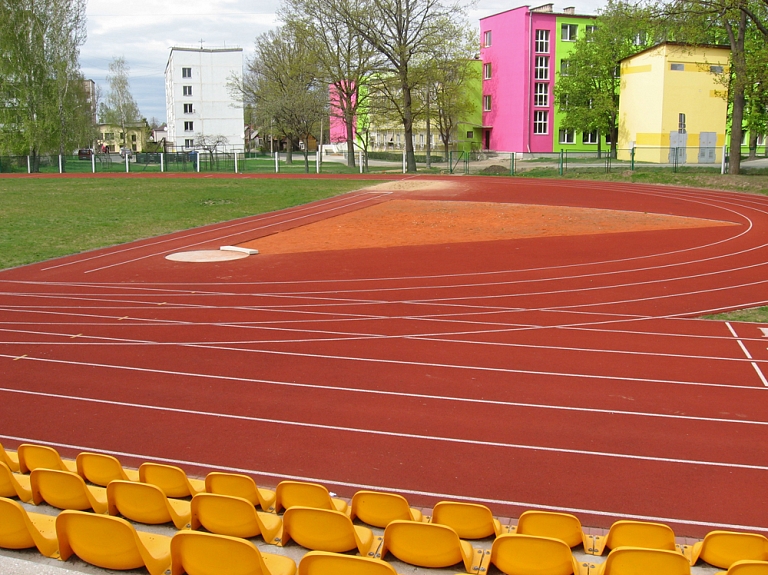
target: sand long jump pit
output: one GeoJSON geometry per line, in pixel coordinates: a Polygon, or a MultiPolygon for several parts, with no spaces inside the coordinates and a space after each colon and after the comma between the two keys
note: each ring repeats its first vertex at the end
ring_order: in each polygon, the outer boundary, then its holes
{"type": "Polygon", "coordinates": [[[558,236],[569,236],[627,232],[715,227],[738,225],[729,222],[660,214],[602,209],[507,203],[433,200],[395,199],[379,204],[239,244],[240,247],[256,249],[262,254],[282,254],[339,250],[460,243],[558,236]]]}

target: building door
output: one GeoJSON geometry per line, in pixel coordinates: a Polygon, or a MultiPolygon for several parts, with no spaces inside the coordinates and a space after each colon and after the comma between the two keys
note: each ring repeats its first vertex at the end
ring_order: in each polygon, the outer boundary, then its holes
{"type": "Polygon", "coordinates": [[[710,164],[716,162],[716,146],[717,136],[716,132],[700,132],[699,144],[698,163],[703,164],[710,164]]]}
{"type": "Polygon", "coordinates": [[[678,165],[687,163],[686,162],[687,133],[681,133],[678,131],[672,131],[670,134],[670,146],[668,163],[675,164],[675,155],[677,156],[676,161],[678,165]]]}
{"type": "Polygon", "coordinates": [[[484,147],[485,150],[490,150],[490,135],[491,131],[489,130],[485,130],[484,147]]]}

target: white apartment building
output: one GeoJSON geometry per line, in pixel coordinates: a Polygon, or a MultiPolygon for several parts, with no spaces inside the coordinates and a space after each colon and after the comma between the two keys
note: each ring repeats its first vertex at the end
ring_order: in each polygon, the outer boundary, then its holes
{"type": "Polygon", "coordinates": [[[244,149],[244,117],[242,104],[231,96],[227,84],[234,77],[242,77],[243,57],[241,48],[194,48],[172,47],[165,71],[168,144],[178,151],[200,148],[204,143],[226,139],[226,143],[218,146],[218,150],[231,149],[244,149]]]}

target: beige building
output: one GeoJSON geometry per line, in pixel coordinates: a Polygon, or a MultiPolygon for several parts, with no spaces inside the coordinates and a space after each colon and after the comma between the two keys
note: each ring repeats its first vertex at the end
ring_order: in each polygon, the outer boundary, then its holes
{"type": "Polygon", "coordinates": [[[634,148],[636,162],[673,163],[720,163],[725,142],[727,111],[726,88],[720,80],[729,63],[730,49],[722,46],[689,46],[666,42],[645,50],[621,61],[621,80],[618,147],[620,159],[629,160],[630,149],[634,148]]]}
{"type": "Polygon", "coordinates": [[[109,148],[109,152],[119,152],[123,147],[131,149],[134,152],[143,152],[148,138],[149,128],[145,121],[127,124],[124,135],[121,125],[114,124],[98,124],[97,152],[100,152],[105,146],[109,148]]]}

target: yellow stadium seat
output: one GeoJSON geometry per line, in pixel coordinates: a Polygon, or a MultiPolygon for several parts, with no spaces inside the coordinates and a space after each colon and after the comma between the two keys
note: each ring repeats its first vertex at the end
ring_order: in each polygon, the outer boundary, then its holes
{"type": "Polygon", "coordinates": [[[163,490],[168,497],[173,497],[177,498],[190,497],[205,491],[205,484],[203,480],[194,479],[188,478],[185,472],[178,467],[169,465],[154,463],[143,463],[139,468],[139,477],[141,482],[146,483],[150,483],[159,487],[163,490]]]}
{"type": "Polygon", "coordinates": [[[561,540],[552,538],[517,534],[505,534],[496,538],[492,545],[490,562],[503,572],[509,574],[535,573],[537,575],[579,575],[580,569],[577,561],[574,557],[569,546],[561,540]]]}
{"type": "Polygon", "coordinates": [[[583,544],[585,549],[589,548],[590,540],[584,533],[581,524],[578,518],[570,514],[541,511],[527,511],[520,515],[516,528],[511,529],[512,533],[549,537],[562,540],[571,548],[583,544]]]}
{"type": "Polygon", "coordinates": [[[310,551],[303,556],[299,564],[298,575],[398,575],[393,567],[384,561],[373,558],[338,554],[320,551],[310,551]]]}
{"type": "Polygon", "coordinates": [[[289,481],[283,481],[278,484],[276,489],[275,512],[295,506],[312,507],[316,508],[341,511],[349,515],[350,511],[347,503],[343,500],[331,497],[326,487],[319,484],[305,482],[289,481]]]}
{"type": "Polygon", "coordinates": [[[585,547],[587,552],[596,555],[601,555],[606,547],[612,549],[624,546],[668,550],[673,551],[678,550],[673,530],[666,524],[625,520],[614,522],[606,536],[586,536],[591,540],[591,544],[585,547]]]}
{"type": "Polygon", "coordinates": [[[362,556],[374,556],[381,541],[381,537],[376,537],[370,529],[360,526],[355,526],[347,515],[340,511],[297,506],[292,506],[286,510],[283,516],[283,529],[281,545],[284,545],[291,539],[303,547],[313,550],[335,552],[343,552],[352,550],[356,548],[362,556]]]}
{"type": "Polygon", "coordinates": [[[159,487],[150,484],[118,480],[109,483],[106,489],[109,515],[119,515],[136,522],[148,524],[160,524],[172,522],[177,529],[190,529],[190,502],[185,500],[169,499],[159,487]]]}
{"type": "Polygon", "coordinates": [[[14,474],[4,462],[0,462],[0,497],[17,497],[25,502],[32,502],[32,497],[29,476],[15,473],[14,474]]]}
{"type": "Polygon", "coordinates": [[[722,531],[712,531],[705,536],[704,540],[694,544],[691,549],[690,564],[695,565],[699,558],[709,564],[720,568],[727,569],[735,562],[741,560],[768,561],[768,540],[765,536],[757,534],[722,531]]]}
{"type": "Polygon", "coordinates": [[[642,574],[665,575],[690,575],[690,565],[683,555],[675,551],[628,547],[621,547],[612,550],[604,563],[600,564],[597,575],[635,575],[642,574]]]}
{"type": "Polygon", "coordinates": [[[460,539],[456,531],[447,526],[427,523],[395,520],[386,527],[380,555],[382,559],[390,552],[403,562],[418,566],[440,568],[462,563],[467,573],[476,573],[487,568],[491,552],[472,548],[471,544],[460,539]]]}
{"type": "Polygon", "coordinates": [[[175,534],[171,542],[171,575],[181,575],[185,573],[189,575],[296,575],[296,565],[292,559],[280,555],[261,553],[250,541],[229,536],[192,531],[185,531],[175,534]]]}
{"type": "Polygon", "coordinates": [[[250,538],[262,535],[266,542],[275,545],[279,543],[282,529],[282,521],[280,517],[270,513],[258,512],[251,501],[244,498],[210,493],[196,494],[191,503],[191,529],[197,529],[201,526],[213,533],[244,538],[250,538]]]}
{"type": "Polygon", "coordinates": [[[11,471],[18,472],[20,471],[19,461],[17,452],[4,449],[3,445],[0,442],[0,461],[6,464],[11,470],[11,471]]]}
{"type": "Polygon", "coordinates": [[[251,502],[254,506],[259,505],[263,511],[274,511],[275,499],[276,495],[274,491],[258,487],[253,479],[247,475],[230,473],[216,472],[211,472],[206,476],[205,483],[205,492],[245,498],[251,502]]]}
{"type": "Polygon", "coordinates": [[[402,520],[423,521],[423,514],[417,509],[411,508],[405,498],[398,494],[361,490],[354,494],[351,504],[351,519],[359,518],[362,522],[376,527],[385,528],[387,524],[394,520],[402,520]]]}
{"type": "Polygon", "coordinates": [[[107,513],[108,508],[105,488],[86,485],[82,477],[73,472],[39,468],[32,471],[30,478],[31,491],[34,504],[38,505],[44,501],[50,505],[61,509],[80,510],[92,509],[97,513],[103,514],[107,513]]]}
{"type": "Polygon", "coordinates": [[[438,503],[434,506],[431,522],[452,527],[456,531],[460,538],[469,539],[480,539],[488,537],[501,535],[504,531],[499,521],[493,515],[490,509],[484,505],[465,503],[443,501],[438,503]]]}
{"type": "Polygon", "coordinates": [[[45,556],[57,558],[59,548],[55,528],[55,517],[36,513],[29,513],[17,502],[0,496],[0,547],[8,549],[23,549],[35,547],[45,556]]]}
{"type": "Polygon", "coordinates": [[[145,567],[151,575],[163,575],[170,565],[170,537],[138,531],[125,519],[76,511],[67,510],[61,512],[56,519],[56,528],[59,544],[61,559],[65,561],[74,553],[83,561],[106,569],[125,570],[145,567]]]}
{"type": "Polygon", "coordinates": [[[106,487],[110,481],[117,480],[132,481],[136,482],[139,481],[139,476],[138,471],[129,469],[124,469],[119,461],[115,457],[104,454],[85,452],[81,452],[76,459],[77,472],[85,479],[91,483],[106,487]]]}
{"type": "Polygon", "coordinates": [[[755,561],[746,560],[733,563],[727,571],[720,571],[715,575],[768,575],[768,562],[764,561],[755,561]]]}
{"type": "Polygon", "coordinates": [[[41,468],[65,471],[76,472],[77,468],[74,461],[66,459],[62,459],[56,450],[47,446],[27,444],[21,444],[18,449],[19,465],[21,473],[29,473],[35,469],[41,468]]]}

